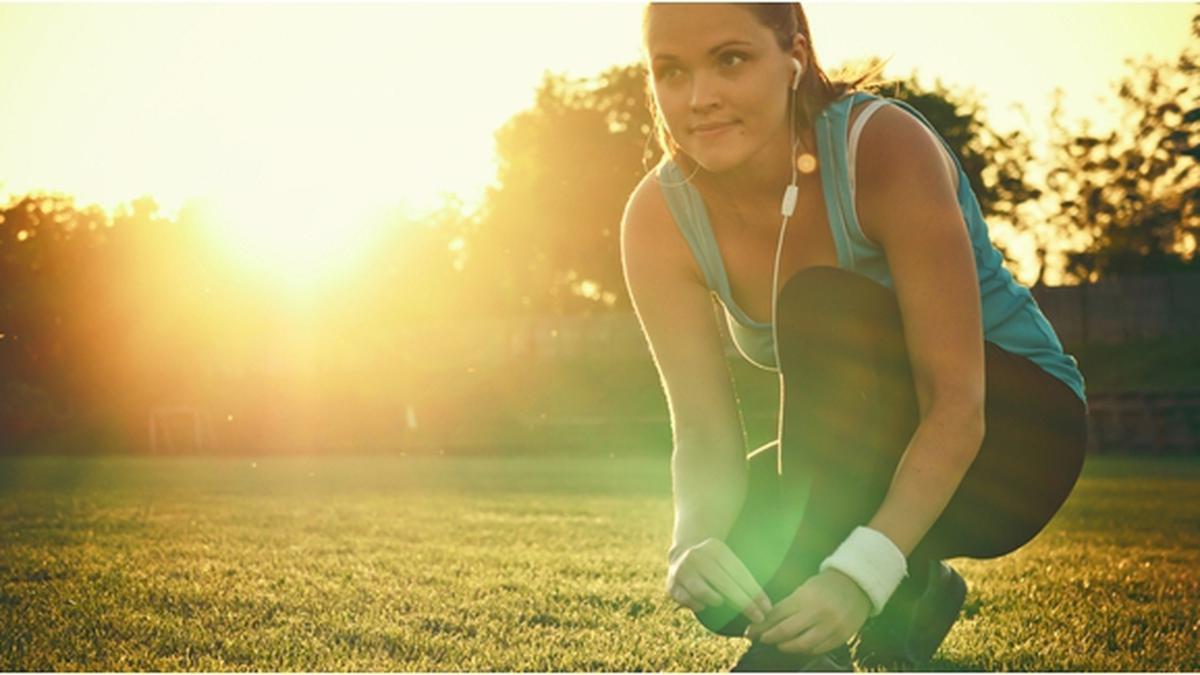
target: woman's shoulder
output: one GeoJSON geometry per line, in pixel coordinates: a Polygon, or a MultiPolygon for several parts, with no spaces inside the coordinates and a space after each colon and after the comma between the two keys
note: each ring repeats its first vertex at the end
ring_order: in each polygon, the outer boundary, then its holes
{"type": "Polygon", "coordinates": [[[875,102],[879,102],[863,127],[859,140],[858,155],[868,160],[867,168],[883,171],[903,172],[906,168],[906,160],[938,156],[951,175],[957,173],[953,160],[945,150],[942,140],[936,130],[932,129],[902,101],[873,94],[854,101],[853,110],[864,110],[875,102]]]}
{"type": "Polygon", "coordinates": [[[699,279],[704,279],[668,204],[664,189],[682,180],[673,162],[666,158],[646,173],[631,192],[626,203],[621,223],[621,242],[627,258],[630,250],[651,252],[660,263],[684,265],[699,279]]]}
{"type": "Polygon", "coordinates": [[[670,220],[671,214],[661,187],[664,162],[660,163],[645,173],[645,174],[631,192],[627,199],[622,220],[622,230],[635,229],[639,234],[663,229],[670,220]]]}
{"type": "Polygon", "coordinates": [[[856,152],[856,182],[859,192],[857,199],[861,223],[868,237],[875,241],[881,241],[879,229],[885,225],[899,206],[894,202],[900,194],[925,200],[936,199],[940,203],[956,205],[958,175],[956,165],[934,132],[906,108],[889,99],[880,99],[888,102],[878,107],[862,128],[856,152]],[[921,189],[911,190],[918,182],[921,189]]]}

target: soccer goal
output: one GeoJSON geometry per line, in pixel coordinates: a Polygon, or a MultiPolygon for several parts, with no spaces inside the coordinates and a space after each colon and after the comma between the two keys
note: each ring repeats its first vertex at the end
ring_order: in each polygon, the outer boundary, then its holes
{"type": "Polygon", "coordinates": [[[206,411],[196,406],[178,405],[156,406],[150,409],[148,422],[149,448],[152,454],[169,454],[211,451],[215,444],[210,417],[206,411]]]}

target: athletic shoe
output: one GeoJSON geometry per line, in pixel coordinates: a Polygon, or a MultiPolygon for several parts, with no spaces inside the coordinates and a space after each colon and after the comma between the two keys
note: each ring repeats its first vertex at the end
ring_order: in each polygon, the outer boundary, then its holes
{"type": "Polygon", "coordinates": [[[843,646],[823,654],[815,655],[787,653],[780,651],[775,645],[752,643],[750,647],[731,668],[730,672],[853,672],[849,646],[843,646]]]}
{"type": "Polygon", "coordinates": [[[881,615],[869,620],[860,631],[854,650],[855,659],[860,667],[869,669],[912,670],[920,668],[927,664],[944,640],[952,626],[957,620],[966,595],[967,588],[965,580],[949,566],[940,561],[933,561],[930,568],[928,585],[925,591],[915,602],[888,604],[881,615]]]}

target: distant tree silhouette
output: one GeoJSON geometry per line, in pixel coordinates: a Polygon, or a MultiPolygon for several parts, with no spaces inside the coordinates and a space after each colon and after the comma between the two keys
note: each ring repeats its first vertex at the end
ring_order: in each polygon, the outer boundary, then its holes
{"type": "Polygon", "coordinates": [[[1061,106],[1058,100],[1051,115],[1056,167],[1049,175],[1048,184],[1060,207],[1051,220],[1061,236],[1082,239],[1082,247],[1067,255],[1067,271],[1075,281],[1093,281],[1109,275],[1179,271],[1200,271],[1200,256],[1195,255],[1200,236],[1200,73],[1200,12],[1193,17],[1191,30],[1194,41],[1172,64],[1147,57],[1140,62],[1126,60],[1132,71],[1115,85],[1123,110],[1123,127],[1102,137],[1090,134],[1086,120],[1079,131],[1069,130],[1061,119],[1061,106]]]}
{"type": "Polygon", "coordinates": [[[487,278],[497,289],[502,312],[575,312],[612,307],[624,303],[619,259],[619,221],[626,197],[656,157],[648,144],[651,121],[645,102],[643,67],[635,65],[608,69],[597,77],[571,80],[562,75],[546,74],[531,108],[514,115],[496,134],[497,182],[487,193],[478,228],[469,239],[471,276],[487,278]]]}
{"type": "Polygon", "coordinates": [[[70,196],[56,193],[36,193],[10,199],[0,210],[0,387],[3,391],[0,436],[40,429],[53,422],[58,413],[51,409],[69,397],[72,388],[68,379],[82,364],[74,347],[71,332],[87,282],[81,279],[82,271],[95,264],[97,247],[102,243],[108,224],[107,214],[97,207],[78,209],[70,196]]]}
{"type": "Polygon", "coordinates": [[[64,406],[64,415],[80,409],[99,416],[139,397],[157,395],[190,386],[184,381],[202,360],[217,355],[221,322],[199,320],[200,310],[226,304],[213,296],[213,251],[205,243],[201,224],[185,216],[173,221],[161,215],[154,200],[145,196],[117,208],[111,216],[98,206],[77,207],[72,197],[55,193],[40,193],[14,198],[0,210],[0,353],[0,382],[19,383],[9,391],[40,391],[64,406]]]}
{"type": "Polygon", "coordinates": [[[8,378],[50,384],[69,364],[69,337],[63,329],[71,324],[78,309],[75,300],[87,282],[81,279],[82,272],[95,264],[97,248],[103,243],[109,225],[107,214],[97,207],[78,209],[70,196],[54,193],[37,193],[14,199],[0,210],[0,331],[0,367],[8,378]]]}

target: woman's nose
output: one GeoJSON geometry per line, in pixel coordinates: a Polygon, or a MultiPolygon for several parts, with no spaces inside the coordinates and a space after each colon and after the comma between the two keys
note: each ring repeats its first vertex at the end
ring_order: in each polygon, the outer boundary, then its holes
{"type": "Polygon", "coordinates": [[[692,78],[690,105],[694,111],[704,111],[719,105],[718,85],[714,77],[698,70],[692,78]]]}

